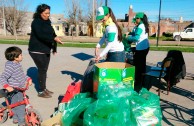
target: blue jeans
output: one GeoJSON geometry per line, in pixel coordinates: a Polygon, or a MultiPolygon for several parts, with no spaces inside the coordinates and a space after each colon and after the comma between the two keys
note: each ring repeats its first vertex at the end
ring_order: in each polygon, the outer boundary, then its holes
{"type": "Polygon", "coordinates": [[[123,51],[119,51],[121,52],[118,51],[116,52],[108,52],[106,60],[106,62],[125,62],[125,52],[123,51]]]}
{"type": "MultiPolygon", "coordinates": [[[[25,124],[25,105],[21,105],[19,106],[18,106],[12,109],[14,113],[13,118],[13,120],[18,120],[18,124],[20,125],[25,124]]],[[[17,92],[19,93],[14,94],[11,99],[11,104],[18,102],[23,100],[23,94],[21,92],[17,92]]]]}

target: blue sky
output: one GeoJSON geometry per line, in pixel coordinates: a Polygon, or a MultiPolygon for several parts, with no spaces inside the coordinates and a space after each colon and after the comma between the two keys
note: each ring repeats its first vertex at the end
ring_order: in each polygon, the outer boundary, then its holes
{"type": "MultiPolygon", "coordinates": [[[[147,14],[150,21],[158,21],[159,7],[160,0],[108,0],[108,6],[111,7],[116,17],[120,19],[124,18],[125,14],[128,13],[129,7],[131,4],[133,7],[133,11],[136,12],[144,12],[147,14]]],[[[194,8],[193,6],[194,0],[162,0],[161,9],[161,17],[166,18],[171,18],[175,20],[179,20],[182,15],[184,21],[187,20],[189,20],[194,21],[194,8]]],[[[64,14],[65,16],[65,5],[64,0],[25,0],[25,4],[26,4],[29,6],[28,11],[30,11],[34,12],[36,8],[36,6],[40,4],[45,3],[51,6],[51,13],[54,14],[64,14]]],[[[85,0],[81,0],[79,1],[83,1],[85,0]]]]}

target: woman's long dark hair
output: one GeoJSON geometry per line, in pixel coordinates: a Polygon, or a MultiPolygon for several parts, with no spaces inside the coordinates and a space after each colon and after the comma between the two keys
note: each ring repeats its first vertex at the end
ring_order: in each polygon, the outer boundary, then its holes
{"type": "Polygon", "coordinates": [[[36,11],[33,16],[33,19],[37,18],[41,18],[41,13],[45,11],[47,9],[51,10],[50,9],[50,6],[46,4],[40,4],[42,5],[38,5],[36,11]]]}
{"type": "Polygon", "coordinates": [[[149,33],[149,26],[148,19],[146,14],[145,13],[142,19],[143,24],[145,25],[145,29],[146,33],[150,34],[149,33]]]}
{"type": "Polygon", "coordinates": [[[121,43],[122,39],[122,32],[119,26],[113,13],[111,9],[112,8],[107,7],[109,8],[109,13],[113,21],[116,25],[118,30],[118,39],[121,43]]]}

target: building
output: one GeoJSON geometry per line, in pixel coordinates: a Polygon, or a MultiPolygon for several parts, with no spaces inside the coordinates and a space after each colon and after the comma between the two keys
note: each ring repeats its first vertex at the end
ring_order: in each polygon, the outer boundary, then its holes
{"type": "MultiPolygon", "coordinates": [[[[98,37],[102,37],[103,33],[102,32],[102,27],[101,23],[95,22],[95,27],[93,32],[93,28],[92,23],[79,22],[77,26],[76,25],[77,28],[73,25],[69,25],[67,20],[65,19],[63,14],[51,14],[50,19],[52,23],[52,25],[55,31],[58,36],[72,35],[76,34],[75,33],[78,35],[84,35],[93,36],[93,34],[95,34],[94,36],[98,37]],[[75,32],[75,29],[79,30],[76,32],[78,33],[75,32]]],[[[193,22],[191,21],[183,21],[183,16],[182,18],[181,16],[180,21],[175,21],[169,18],[163,19],[160,20],[160,36],[164,35],[162,34],[165,33],[172,33],[176,31],[183,31],[185,27],[186,27],[193,22]]],[[[134,23],[132,23],[132,20],[136,14],[137,13],[133,11],[133,6],[131,5],[129,6],[129,10],[126,15],[125,13],[125,18],[123,19],[117,19],[117,21],[123,33],[125,33],[132,30],[134,26],[134,23]]],[[[33,19],[33,12],[26,12],[25,16],[23,20],[23,26],[18,29],[18,35],[29,35],[31,31],[31,23],[33,19]]],[[[149,22],[149,36],[157,36],[158,28],[158,22],[149,22]]],[[[3,25],[2,8],[0,8],[0,35],[3,35],[4,33],[3,25]]],[[[8,32],[5,33],[9,34],[8,32]]]]}
{"type": "MultiPolygon", "coordinates": [[[[65,36],[65,25],[67,21],[67,19],[66,21],[63,14],[51,14],[50,17],[50,19],[52,23],[52,25],[55,31],[58,36],[65,36]]],[[[35,13],[31,12],[26,12],[24,18],[23,17],[23,22],[22,27],[21,27],[17,30],[17,34],[20,35],[29,35],[31,32],[31,23],[33,20],[33,14],[35,13]]],[[[3,20],[2,13],[0,10],[0,35],[3,35],[4,33],[3,24],[3,20]]],[[[9,35],[10,35],[7,31],[6,33],[9,35]]]]}
{"type": "MultiPolygon", "coordinates": [[[[183,19],[181,16],[180,21],[175,21],[169,18],[161,19],[160,22],[160,36],[164,35],[162,34],[165,33],[172,33],[176,31],[180,31],[184,30],[185,27],[192,23],[192,21],[183,21],[183,19]]],[[[125,14],[125,18],[124,20],[120,19],[119,18],[118,23],[121,27],[122,30],[126,32],[127,31],[131,31],[134,26],[133,22],[132,24],[132,19],[135,17],[136,13],[137,12],[133,12],[133,8],[131,4],[129,8],[128,14],[125,14]]],[[[158,22],[149,22],[149,36],[156,36],[158,31],[158,22]]]]}

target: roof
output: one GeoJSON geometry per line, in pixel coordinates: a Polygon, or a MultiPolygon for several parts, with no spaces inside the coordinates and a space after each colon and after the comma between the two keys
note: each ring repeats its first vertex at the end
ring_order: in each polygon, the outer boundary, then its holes
{"type": "Polygon", "coordinates": [[[194,23],[193,23],[189,24],[189,25],[185,27],[185,29],[188,28],[194,28],[194,23]]]}

